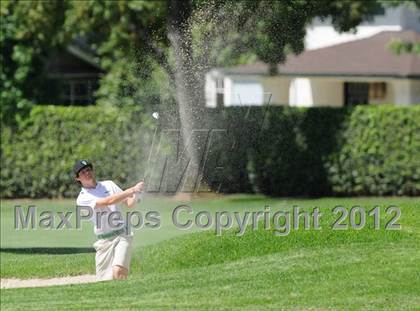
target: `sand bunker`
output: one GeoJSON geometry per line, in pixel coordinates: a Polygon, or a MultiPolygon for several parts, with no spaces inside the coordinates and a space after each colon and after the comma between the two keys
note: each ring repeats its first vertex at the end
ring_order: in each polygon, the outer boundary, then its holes
{"type": "Polygon", "coordinates": [[[62,285],[77,284],[97,282],[96,275],[80,275],[78,276],[71,276],[58,278],[44,279],[18,279],[14,278],[8,279],[0,279],[0,288],[4,289],[9,288],[14,288],[37,287],[51,286],[62,285]]]}

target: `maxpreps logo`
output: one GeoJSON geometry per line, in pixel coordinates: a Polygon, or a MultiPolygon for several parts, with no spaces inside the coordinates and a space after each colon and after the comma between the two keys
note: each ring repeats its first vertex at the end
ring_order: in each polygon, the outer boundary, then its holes
{"type": "MultiPolygon", "coordinates": [[[[182,143],[182,133],[180,129],[164,129],[157,135],[157,127],[152,142],[147,163],[145,176],[146,192],[153,193],[175,193],[184,192],[188,193],[197,192],[207,192],[211,191],[209,186],[211,183],[213,191],[220,192],[224,182],[223,166],[213,155],[218,153],[213,151],[220,145],[225,146],[224,152],[235,153],[239,145],[235,142],[228,139],[229,134],[227,128],[198,129],[194,129],[186,139],[186,143],[182,143]],[[209,180],[203,181],[206,168],[212,168],[215,180],[209,180]],[[191,149],[194,153],[197,163],[193,162],[191,156],[191,149]]],[[[256,126],[258,128],[257,133],[252,133],[258,137],[261,135],[269,115],[270,105],[272,93],[265,93],[264,96],[268,101],[262,105],[262,114],[256,126]]],[[[243,105],[239,97],[240,106],[247,109],[240,110],[243,119],[247,120],[251,114],[251,106],[247,106],[243,105]]]]}

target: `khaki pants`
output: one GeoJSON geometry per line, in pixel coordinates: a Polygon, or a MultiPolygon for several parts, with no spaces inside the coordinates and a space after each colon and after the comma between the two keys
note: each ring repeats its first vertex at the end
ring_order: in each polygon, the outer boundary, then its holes
{"type": "Polygon", "coordinates": [[[100,239],[96,241],[93,245],[96,251],[95,262],[96,260],[96,273],[97,279],[101,281],[106,280],[113,280],[113,266],[117,265],[126,268],[128,271],[129,269],[131,259],[132,243],[133,235],[120,235],[107,239],[100,239]]]}

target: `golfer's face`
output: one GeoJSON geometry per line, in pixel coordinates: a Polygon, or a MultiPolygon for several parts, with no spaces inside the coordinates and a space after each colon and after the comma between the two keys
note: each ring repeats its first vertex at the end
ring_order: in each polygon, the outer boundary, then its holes
{"type": "Polygon", "coordinates": [[[90,182],[94,180],[94,176],[93,171],[90,167],[84,167],[79,173],[78,180],[83,183],[90,182]]]}

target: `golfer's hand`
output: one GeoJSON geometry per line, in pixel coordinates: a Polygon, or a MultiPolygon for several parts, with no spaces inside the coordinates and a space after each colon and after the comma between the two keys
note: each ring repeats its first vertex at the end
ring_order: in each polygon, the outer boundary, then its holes
{"type": "Polygon", "coordinates": [[[141,181],[140,182],[136,184],[136,185],[132,187],[135,193],[138,193],[142,191],[144,187],[144,183],[145,182],[141,181]]]}

